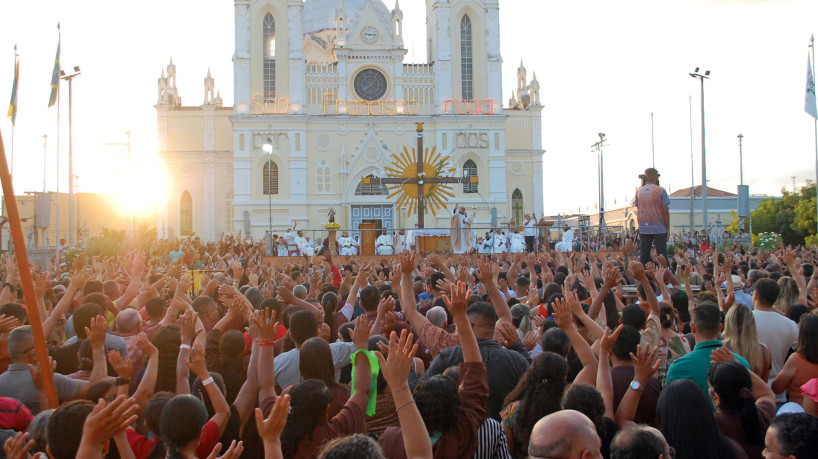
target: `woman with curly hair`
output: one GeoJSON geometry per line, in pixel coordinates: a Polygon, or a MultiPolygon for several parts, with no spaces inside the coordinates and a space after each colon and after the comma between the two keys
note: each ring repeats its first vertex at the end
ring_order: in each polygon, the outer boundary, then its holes
{"type": "Polygon", "coordinates": [[[504,404],[505,408],[501,412],[502,424],[508,440],[509,448],[515,457],[524,457],[528,449],[529,438],[534,424],[544,416],[560,410],[561,399],[567,383],[568,364],[564,357],[552,352],[545,352],[536,357],[531,366],[517,385],[506,398],[504,404]]]}

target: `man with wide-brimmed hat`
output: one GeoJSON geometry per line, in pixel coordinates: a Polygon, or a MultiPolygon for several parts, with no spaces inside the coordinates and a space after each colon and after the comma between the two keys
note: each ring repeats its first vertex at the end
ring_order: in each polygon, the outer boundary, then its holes
{"type": "Polygon", "coordinates": [[[640,262],[645,263],[651,260],[651,249],[655,244],[657,256],[664,255],[667,259],[667,241],[670,224],[669,219],[669,207],[670,201],[666,190],[658,185],[660,173],[654,168],[648,168],[640,177],[644,184],[637,190],[635,199],[638,210],[637,214],[641,244],[640,262]]]}

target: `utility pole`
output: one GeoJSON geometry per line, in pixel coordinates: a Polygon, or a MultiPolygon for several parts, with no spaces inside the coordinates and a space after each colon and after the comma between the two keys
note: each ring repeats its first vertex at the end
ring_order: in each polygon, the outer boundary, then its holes
{"type": "Polygon", "coordinates": [[[74,220],[74,209],[75,205],[74,200],[73,175],[73,141],[72,108],[72,83],[74,78],[80,75],[80,70],[79,66],[73,66],[74,74],[66,75],[64,71],[60,71],[60,78],[67,81],[69,85],[69,242],[69,247],[75,246],[76,242],[76,232],[74,220]]]}
{"type": "Polygon", "coordinates": [[[702,154],[702,205],[703,227],[704,231],[709,235],[707,205],[707,189],[706,166],[705,132],[704,79],[709,79],[710,71],[706,70],[703,74],[699,74],[699,67],[696,67],[693,73],[688,73],[691,77],[699,79],[701,86],[701,132],[702,154]]]}

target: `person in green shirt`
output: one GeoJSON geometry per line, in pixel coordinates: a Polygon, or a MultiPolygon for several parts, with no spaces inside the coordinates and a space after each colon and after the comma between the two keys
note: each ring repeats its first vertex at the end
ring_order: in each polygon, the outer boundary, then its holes
{"type": "MultiPolygon", "coordinates": [[[[714,302],[704,301],[693,311],[691,329],[696,339],[696,345],[691,352],[675,360],[667,371],[666,384],[681,379],[689,379],[699,385],[704,393],[708,394],[708,384],[707,375],[711,362],[711,352],[721,347],[724,343],[718,338],[723,326],[720,322],[720,312],[718,307],[714,302]]],[[[749,369],[749,365],[745,358],[734,354],[739,362],[749,369]]],[[[708,399],[713,409],[712,400],[708,399]]]]}

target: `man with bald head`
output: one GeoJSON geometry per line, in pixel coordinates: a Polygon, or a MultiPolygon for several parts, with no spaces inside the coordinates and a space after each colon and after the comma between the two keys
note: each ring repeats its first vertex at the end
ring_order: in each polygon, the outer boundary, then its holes
{"type": "Polygon", "coordinates": [[[543,458],[592,459],[603,458],[600,451],[601,441],[591,420],[583,414],[574,410],[561,410],[544,417],[535,424],[530,436],[528,453],[532,459],[543,458]]]}
{"type": "Polygon", "coordinates": [[[611,445],[611,459],[669,459],[673,457],[669,445],[661,432],[655,428],[645,425],[635,425],[619,431],[613,439],[611,445]]]}
{"type": "Polygon", "coordinates": [[[128,308],[118,314],[115,320],[117,334],[124,339],[128,350],[128,356],[135,368],[139,368],[145,365],[147,361],[147,357],[139,348],[136,344],[138,336],[142,331],[142,319],[140,314],[136,309],[128,308]]]}

